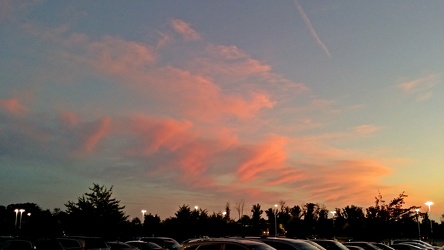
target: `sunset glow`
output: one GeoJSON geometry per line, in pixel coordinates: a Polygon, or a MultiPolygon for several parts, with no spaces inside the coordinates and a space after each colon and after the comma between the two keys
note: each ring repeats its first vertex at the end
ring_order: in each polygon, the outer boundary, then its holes
{"type": "Polygon", "coordinates": [[[33,201],[44,209],[65,208],[64,203],[82,196],[94,182],[113,188],[114,194],[132,218],[146,213],[157,214],[163,219],[173,215],[182,204],[218,213],[225,210],[225,204],[245,200],[245,210],[248,214],[253,204],[261,204],[264,211],[280,200],[291,206],[312,202],[322,204],[331,210],[349,205],[364,207],[374,205],[374,197],[381,193],[387,202],[405,192],[407,206],[420,206],[423,213],[429,210],[434,221],[444,212],[444,110],[444,30],[443,1],[362,2],[354,1],[126,1],[93,2],[89,1],[7,1],[0,2],[1,55],[0,60],[0,205],[33,201]],[[433,210],[423,203],[433,199],[433,210]]]}

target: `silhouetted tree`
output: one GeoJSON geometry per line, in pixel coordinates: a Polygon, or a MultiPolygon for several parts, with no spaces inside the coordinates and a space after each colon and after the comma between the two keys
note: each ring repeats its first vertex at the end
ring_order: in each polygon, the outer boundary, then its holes
{"type": "Polygon", "coordinates": [[[260,204],[255,204],[257,205],[253,205],[251,210],[252,214],[252,215],[251,219],[253,224],[259,224],[263,210],[261,208],[260,204]]]}
{"type": "Polygon", "coordinates": [[[108,189],[104,186],[93,183],[93,187],[88,189],[92,192],[86,193],[81,197],[79,197],[77,202],[68,201],[66,204],[69,222],[68,234],[82,234],[90,236],[101,236],[107,238],[114,238],[119,237],[128,217],[125,215],[124,210],[125,206],[120,206],[120,201],[112,197],[112,186],[108,189]]]}
{"type": "Polygon", "coordinates": [[[235,208],[238,213],[238,219],[241,219],[242,215],[243,217],[243,212],[245,204],[245,202],[242,198],[241,200],[235,203],[235,208]]]}
{"type": "Polygon", "coordinates": [[[145,214],[143,224],[144,234],[147,236],[151,236],[155,234],[159,234],[161,230],[161,221],[160,217],[156,214],[157,215],[152,215],[150,212],[149,214],[145,214]]]}
{"type": "Polygon", "coordinates": [[[225,213],[226,211],[225,218],[226,220],[230,220],[231,217],[230,216],[231,213],[230,204],[231,203],[227,202],[225,208],[225,213]]]}

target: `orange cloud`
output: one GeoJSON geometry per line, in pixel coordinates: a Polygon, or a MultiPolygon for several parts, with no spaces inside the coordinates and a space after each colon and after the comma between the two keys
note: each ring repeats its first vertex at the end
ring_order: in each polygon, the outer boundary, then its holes
{"type": "Polygon", "coordinates": [[[270,170],[276,171],[283,168],[286,164],[285,161],[287,157],[287,154],[284,148],[286,141],[283,137],[271,137],[264,143],[251,149],[252,150],[247,157],[246,161],[241,164],[236,170],[238,174],[241,181],[250,181],[258,177],[258,175],[270,170]]]}
{"type": "Polygon", "coordinates": [[[376,181],[382,177],[388,175],[392,171],[386,166],[382,165],[375,160],[367,159],[359,159],[355,160],[339,160],[329,164],[324,161],[324,165],[316,165],[315,167],[307,169],[307,174],[312,177],[306,181],[303,188],[309,192],[312,199],[321,199],[325,201],[341,201],[344,203],[355,201],[368,201],[368,197],[372,197],[378,190],[385,187],[376,181]]]}
{"type": "Polygon", "coordinates": [[[27,107],[26,107],[22,104],[21,104],[19,100],[14,98],[9,98],[11,99],[0,99],[0,109],[3,109],[10,113],[10,114],[19,115],[27,113],[28,111],[27,107]]]}
{"type": "Polygon", "coordinates": [[[128,131],[125,133],[130,133],[136,135],[136,143],[134,148],[127,152],[133,155],[151,155],[157,152],[162,148],[165,148],[171,151],[175,151],[181,148],[196,137],[190,131],[192,124],[190,121],[178,121],[171,119],[156,119],[143,115],[136,115],[131,118],[129,125],[125,124],[121,125],[122,129],[128,131]]]}
{"type": "Polygon", "coordinates": [[[65,111],[61,111],[60,114],[60,119],[63,125],[67,127],[73,127],[79,124],[79,118],[77,114],[73,112],[65,111]]]}
{"type": "Polygon", "coordinates": [[[188,71],[176,68],[168,67],[159,71],[154,75],[150,75],[150,91],[149,95],[155,94],[154,98],[162,98],[163,102],[167,102],[175,108],[175,111],[179,111],[194,118],[198,117],[199,120],[209,120],[224,116],[229,116],[233,115],[242,119],[251,117],[257,114],[261,110],[273,107],[274,103],[268,93],[254,92],[249,93],[245,96],[230,94],[224,94],[219,86],[209,79],[203,76],[194,74],[188,71]]]}
{"type": "Polygon", "coordinates": [[[439,80],[439,79],[438,75],[427,75],[427,76],[417,79],[400,83],[398,86],[405,93],[411,95],[415,95],[416,102],[417,101],[423,101],[431,98],[433,94],[433,88],[438,84],[439,80]]]}
{"type": "Polygon", "coordinates": [[[198,40],[200,39],[200,35],[193,29],[191,28],[190,24],[178,19],[175,19],[171,21],[171,24],[175,31],[182,35],[184,38],[184,39],[188,41],[193,40],[198,40]]]}
{"type": "Polygon", "coordinates": [[[89,154],[96,150],[96,149],[98,145],[110,131],[111,125],[111,119],[106,117],[95,123],[91,125],[85,133],[83,140],[83,144],[81,150],[83,152],[87,154],[89,154]]]}
{"type": "Polygon", "coordinates": [[[382,129],[381,127],[378,127],[374,125],[361,125],[353,128],[354,131],[359,134],[371,134],[376,132],[382,129]]]}
{"type": "Polygon", "coordinates": [[[137,70],[142,70],[153,63],[156,58],[154,51],[147,45],[131,41],[127,41],[115,37],[107,36],[101,41],[94,42],[90,44],[88,50],[94,64],[99,70],[111,74],[123,74],[137,70]]]}

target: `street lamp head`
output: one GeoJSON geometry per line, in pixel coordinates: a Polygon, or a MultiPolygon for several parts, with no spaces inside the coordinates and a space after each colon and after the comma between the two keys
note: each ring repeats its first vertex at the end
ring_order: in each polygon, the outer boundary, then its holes
{"type": "Polygon", "coordinates": [[[14,212],[17,213],[19,212],[19,209],[15,209],[14,212]]]}
{"type": "Polygon", "coordinates": [[[429,211],[430,213],[430,206],[434,204],[432,201],[428,201],[424,203],[428,206],[429,211]]]}
{"type": "Polygon", "coordinates": [[[20,212],[21,213],[25,212],[25,209],[21,209],[19,210],[20,212]]]}
{"type": "Polygon", "coordinates": [[[193,208],[196,210],[198,210],[198,206],[197,205],[193,208]]]}
{"type": "Polygon", "coordinates": [[[434,204],[432,201],[428,201],[424,203],[426,204],[426,205],[430,207],[430,206],[434,204]]]}
{"type": "Polygon", "coordinates": [[[418,214],[420,210],[419,209],[415,209],[416,213],[418,214]]]}

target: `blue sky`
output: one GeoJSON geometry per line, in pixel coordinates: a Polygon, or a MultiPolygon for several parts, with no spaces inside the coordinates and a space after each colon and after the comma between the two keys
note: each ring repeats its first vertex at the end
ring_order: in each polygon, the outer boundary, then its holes
{"type": "Polygon", "coordinates": [[[67,200],[75,200],[96,183],[111,186],[130,216],[139,216],[141,208],[165,218],[173,215],[180,205],[200,206],[211,212],[220,212],[228,201],[232,204],[244,200],[247,207],[258,203],[267,208],[282,200],[290,206],[313,202],[323,204],[329,209],[351,205],[370,207],[379,191],[388,201],[404,191],[409,195],[406,205],[419,205],[426,212],[425,200],[433,200],[433,219],[438,220],[443,212],[444,115],[442,111],[444,96],[443,80],[444,68],[444,1],[302,1],[74,1],[1,1],[0,6],[0,181],[3,191],[0,195],[0,204],[34,202],[46,209],[63,208],[67,200]]]}

